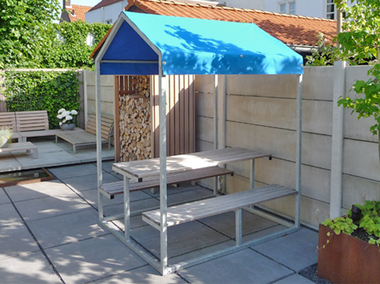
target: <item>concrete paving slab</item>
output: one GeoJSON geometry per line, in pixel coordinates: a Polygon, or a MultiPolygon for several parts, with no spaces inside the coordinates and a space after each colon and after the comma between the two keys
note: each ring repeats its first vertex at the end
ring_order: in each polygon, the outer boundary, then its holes
{"type": "MultiPolygon", "coordinates": [[[[198,222],[195,221],[168,228],[168,254],[169,258],[188,253],[192,251],[201,249],[230,239],[221,234],[198,222]]],[[[157,257],[159,257],[160,251],[159,244],[160,246],[160,236],[158,230],[150,226],[146,226],[131,230],[131,234],[140,244],[146,248],[157,257]]]]}
{"type": "MultiPolygon", "coordinates": [[[[199,221],[230,237],[235,238],[235,212],[226,212],[226,213],[202,219],[199,221]]],[[[242,230],[243,236],[248,234],[262,230],[276,225],[278,224],[267,219],[263,218],[259,216],[243,210],[242,213],[242,230]]]]}
{"type": "Polygon", "coordinates": [[[38,247],[32,236],[24,224],[20,223],[16,223],[9,225],[0,227],[0,260],[12,257],[19,255],[24,255],[31,252],[39,251],[38,247]]]}
{"type": "Polygon", "coordinates": [[[78,242],[47,249],[46,253],[53,263],[61,276],[66,283],[83,283],[123,272],[146,265],[146,262],[141,259],[130,249],[112,235],[108,235],[78,242]]]}
{"type": "Polygon", "coordinates": [[[174,204],[190,202],[196,200],[200,199],[204,199],[214,197],[214,196],[213,192],[205,188],[200,187],[194,188],[194,187],[188,190],[175,193],[168,195],[168,199],[167,200],[168,206],[170,206],[174,204]]]}
{"type": "MultiPolygon", "coordinates": [[[[117,173],[112,170],[112,167],[115,162],[114,160],[109,160],[111,161],[104,161],[102,162],[102,166],[103,170],[117,177],[122,180],[123,178],[123,176],[121,174],[117,173]]],[[[93,164],[96,166],[96,163],[93,164]]]]}
{"type": "Polygon", "coordinates": [[[53,140],[48,140],[50,141],[39,141],[38,143],[35,142],[31,142],[36,145],[37,143],[38,148],[38,153],[45,153],[60,152],[64,151],[63,149],[58,146],[55,142],[55,140],[53,143],[53,140]]]}
{"type": "Polygon", "coordinates": [[[2,283],[17,283],[40,284],[53,284],[55,283],[60,284],[62,283],[51,267],[46,259],[41,252],[37,252],[24,256],[19,256],[7,259],[0,261],[0,278],[2,283]]]}
{"type": "Polygon", "coordinates": [[[294,274],[278,281],[277,281],[272,284],[310,284],[315,283],[298,274],[294,274]]]}
{"type": "Polygon", "coordinates": [[[92,208],[91,206],[87,204],[84,200],[74,193],[69,194],[58,196],[41,198],[16,202],[15,205],[23,217],[27,221],[36,220],[70,213],[92,208]]]}
{"type": "Polygon", "coordinates": [[[16,158],[14,158],[12,154],[8,153],[0,153],[0,172],[5,172],[21,170],[22,168],[22,166],[20,162],[18,162],[16,158]]]}
{"type": "Polygon", "coordinates": [[[292,271],[277,263],[249,249],[247,249],[222,257],[179,271],[178,274],[183,277],[192,284],[203,283],[269,283],[292,274],[292,271]]]}
{"type": "Polygon", "coordinates": [[[253,247],[254,250],[266,255],[270,258],[292,269],[297,272],[318,262],[318,254],[317,250],[318,242],[318,233],[309,229],[303,228],[296,232],[253,247]]]}
{"type": "Polygon", "coordinates": [[[65,151],[58,151],[60,152],[48,153],[39,153],[37,159],[33,159],[31,156],[27,156],[21,153],[17,153],[13,154],[17,161],[22,165],[23,169],[35,168],[43,165],[43,167],[50,167],[58,165],[64,165],[72,163],[79,163],[80,159],[77,158],[69,153],[65,151]]]}
{"type": "MultiPolygon", "coordinates": [[[[84,198],[92,205],[96,208],[98,208],[98,193],[97,189],[90,189],[92,190],[81,191],[79,194],[84,198]]],[[[103,206],[110,206],[114,205],[123,204],[123,200],[124,196],[123,194],[119,194],[114,197],[114,199],[110,199],[104,196],[103,199],[103,206]]],[[[135,192],[131,192],[130,194],[130,198],[131,202],[132,202],[145,199],[151,199],[152,197],[144,192],[142,191],[137,191],[135,192]]]]}
{"type": "MultiPolygon", "coordinates": [[[[93,175],[79,176],[73,177],[61,178],[62,182],[63,182],[72,188],[78,191],[82,191],[92,189],[97,189],[97,175],[95,174],[91,174],[93,175]]],[[[103,182],[105,183],[119,181],[121,180],[117,178],[116,177],[107,173],[103,173],[103,182]]]]}
{"type": "Polygon", "coordinates": [[[21,224],[22,222],[22,220],[12,204],[11,203],[8,203],[0,205],[0,227],[3,226],[11,225],[16,224],[21,224]]]}
{"type": "Polygon", "coordinates": [[[82,211],[58,216],[55,217],[27,222],[29,227],[43,248],[47,248],[72,242],[77,242],[86,239],[108,234],[110,233],[102,229],[98,224],[98,217],[97,210],[92,209],[82,211]]]}
{"type": "Polygon", "coordinates": [[[97,170],[96,166],[92,163],[88,163],[90,164],[86,164],[74,165],[69,167],[65,166],[63,167],[49,168],[48,170],[55,176],[60,179],[65,178],[70,178],[80,176],[92,175],[96,175],[97,174],[97,170]]]}
{"type": "Polygon", "coordinates": [[[4,188],[4,189],[9,195],[13,202],[16,202],[52,196],[72,195],[73,193],[69,187],[57,180],[51,180],[53,181],[48,181],[37,183],[27,184],[21,185],[17,185],[4,188]]]}
{"type": "MultiPolygon", "coordinates": [[[[157,199],[153,198],[149,198],[149,199],[136,200],[136,201],[131,202],[131,212],[134,212],[138,210],[150,210],[153,208],[158,208],[159,206],[159,202],[157,199]]],[[[122,214],[124,211],[124,205],[122,204],[118,204],[110,206],[104,207],[104,212],[105,216],[110,216],[118,214],[122,214]]]]}
{"type": "MultiPolygon", "coordinates": [[[[93,162],[96,161],[96,148],[92,148],[84,149],[78,148],[76,152],[76,154],[72,154],[79,158],[82,162],[83,163],[93,162]]],[[[111,146],[111,149],[108,149],[107,147],[103,147],[101,155],[102,159],[103,160],[107,160],[111,159],[114,160],[114,150],[111,146]]]]}
{"type": "MultiPolygon", "coordinates": [[[[147,223],[142,220],[141,215],[136,215],[138,216],[133,216],[131,217],[131,221],[130,228],[132,229],[141,227],[145,226],[149,226],[147,223]]],[[[124,230],[124,218],[121,219],[113,221],[115,225],[116,225],[123,230],[124,230]]]]}
{"type": "Polygon", "coordinates": [[[143,284],[182,284],[189,283],[182,279],[176,274],[172,274],[164,276],[160,274],[150,266],[147,265],[133,270],[129,271],[110,277],[93,282],[93,283],[114,284],[136,284],[134,283],[143,284]]]}
{"type": "Polygon", "coordinates": [[[3,188],[0,188],[0,205],[3,204],[10,203],[10,199],[8,197],[5,193],[3,188]]]}
{"type": "MultiPolygon", "coordinates": [[[[181,262],[186,261],[212,253],[228,248],[230,248],[236,245],[235,240],[231,240],[223,242],[200,249],[169,259],[169,264],[176,264],[181,262]]],[[[276,226],[272,227],[255,232],[252,233],[243,237],[243,243],[256,239],[256,240],[262,237],[285,229],[286,228],[280,225],[276,226]]]]}
{"type": "MultiPolygon", "coordinates": [[[[167,188],[167,195],[178,194],[183,192],[190,191],[195,189],[202,188],[205,190],[209,190],[207,189],[202,187],[191,185],[191,183],[182,183],[177,187],[169,185],[167,188]]],[[[151,193],[150,189],[149,189],[145,191],[147,192],[147,193],[155,197],[159,197],[159,188],[156,193],[151,193]]]]}

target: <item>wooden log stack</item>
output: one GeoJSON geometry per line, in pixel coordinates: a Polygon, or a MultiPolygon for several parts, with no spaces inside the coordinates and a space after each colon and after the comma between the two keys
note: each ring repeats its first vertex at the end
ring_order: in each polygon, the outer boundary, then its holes
{"type": "Polygon", "coordinates": [[[120,120],[119,124],[120,130],[120,161],[131,161],[152,158],[152,142],[151,115],[150,92],[150,78],[147,76],[134,76],[129,78],[128,83],[130,84],[128,94],[119,93],[119,102],[120,120]]]}

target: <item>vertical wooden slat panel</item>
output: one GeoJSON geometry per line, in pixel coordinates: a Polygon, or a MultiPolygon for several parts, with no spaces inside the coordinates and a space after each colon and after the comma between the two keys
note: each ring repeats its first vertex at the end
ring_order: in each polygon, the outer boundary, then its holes
{"type": "Polygon", "coordinates": [[[185,134],[185,152],[188,153],[190,152],[189,145],[189,87],[188,89],[189,83],[189,75],[185,75],[184,77],[185,81],[185,126],[184,130],[185,134]]]}
{"type": "MultiPolygon", "coordinates": [[[[195,110],[194,75],[172,75],[167,77],[167,104],[166,108],[167,114],[167,151],[168,155],[176,155],[180,154],[191,153],[195,151],[195,110]]],[[[158,101],[158,76],[152,76],[151,84],[152,118],[152,137],[154,137],[152,144],[154,157],[158,157],[160,141],[159,138],[158,101]]]]}
{"type": "Polygon", "coordinates": [[[185,105],[185,100],[184,102],[185,95],[184,80],[183,76],[180,76],[180,119],[180,129],[182,129],[180,135],[180,154],[184,154],[185,152],[185,147],[184,149],[185,141],[184,129],[185,111],[184,113],[185,105]]]}
{"type": "Polygon", "coordinates": [[[180,109],[179,100],[180,86],[179,84],[180,80],[180,76],[176,75],[173,83],[174,87],[174,92],[175,100],[174,98],[175,104],[174,110],[175,114],[175,130],[174,128],[175,136],[175,155],[180,154],[180,123],[179,125],[180,117],[180,109]]]}
{"type": "Polygon", "coordinates": [[[115,158],[115,162],[119,162],[120,160],[120,149],[121,145],[120,140],[120,119],[119,90],[120,92],[119,86],[120,76],[114,76],[114,142],[115,158]]]}
{"type": "Polygon", "coordinates": [[[158,76],[155,76],[155,99],[154,97],[155,103],[154,101],[155,109],[155,120],[156,124],[155,135],[155,142],[156,140],[155,147],[155,157],[159,157],[159,146],[161,142],[160,140],[159,133],[159,100],[158,93],[159,95],[158,84],[158,80],[159,80],[158,76]]]}
{"type": "Polygon", "coordinates": [[[168,140],[170,144],[169,147],[169,151],[170,155],[175,155],[175,103],[175,87],[174,89],[175,83],[175,75],[169,75],[171,76],[167,76],[169,80],[168,82],[169,88],[168,87],[169,92],[168,93],[169,99],[167,100],[169,103],[169,116],[168,114],[169,120],[169,130],[168,132],[169,138],[168,140]]]}
{"type": "Polygon", "coordinates": [[[194,81],[195,77],[194,75],[190,75],[189,82],[189,87],[188,85],[190,95],[189,96],[189,131],[190,129],[189,136],[189,144],[190,146],[189,151],[190,153],[195,152],[195,90],[194,81]]]}

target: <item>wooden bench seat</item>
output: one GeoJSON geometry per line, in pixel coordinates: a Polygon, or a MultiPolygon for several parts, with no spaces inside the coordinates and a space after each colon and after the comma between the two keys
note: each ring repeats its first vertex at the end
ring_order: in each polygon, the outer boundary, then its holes
{"type": "MultiPolygon", "coordinates": [[[[76,153],[76,147],[81,146],[96,145],[96,116],[93,112],[89,117],[87,123],[85,127],[85,131],[66,131],[60,132],[56,134],[56,144],[58,141],[58,137],[73,145],[73,153],[76,153]]],[[[110,149],[111,138],[113,135],[113,118],[112,116],[101,114],[101,131],[102,137],[101,142],[104,143],[108,142],[108,148],[110,149]]]]}
{"type": "Polygon", "coordinates": [[[4,153],[17,151],[21,151],[26,150],[27,154],[28,153],[31,151],[33,151],[32,157],[35,159],[39,158],[38,157],[38,147],[33,144],[34,143],[28,142],[21,142],[19,143],[12,143],[7,146],[9,147],[4,148],[0,148],[0,153],[4,153]]]}
{"type": "MultiPolygon", "coordinates": [[[[226,195],[204,200],[193,202],[167,208],[167,226],[173,226],[207,217],[224,213],[229,211],[233,211],[258,203],[290,195],[297,194],[296,190],[284,187],[284,186],[273,184],[236,193],[226,195]]],[[[144,212],[142,216],[143,220],[157,229],[161,223],[160,210],[151,210],[153,211],[144,212]]]]}
{"type": "MultiPolygon", "coordinates": [[[[225,175],[229,174],[233,175],[233,171],[215,166],[208,168],[177,172],[167,174],[167,184],[176,184],[182,182],[192,181],[212,177],[225,175]]],[[[100,192],[104,195],[111,199],[113,199],[115,195],[119,194],[123,194],[124,190],[123,185],[123,181],[115,182],[103,184],[100,188],[100,192]]],[[[146,178],[141,182],[130,181],[130,191],[134,191],[147,189],[160,186],[159,176],[152,177],[146,178]]]]}

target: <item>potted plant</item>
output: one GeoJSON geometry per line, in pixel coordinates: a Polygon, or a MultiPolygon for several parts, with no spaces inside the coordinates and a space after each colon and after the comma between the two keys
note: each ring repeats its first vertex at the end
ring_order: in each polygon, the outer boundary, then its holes
{"type": "Polygon", "coordinates": [[[320,225],[319,230],[318,271],[318,275],[334,283],[379,283],[380,279],[380,269],[377,267],[380,262],[380,201],[365,201],[364,205],[354,205],[352,209],[348,211],[346,216],[333,219],[327,219],[320,225]],[[353,219],[357,218],[355,222],[353,219]]]}
{"type": "Polygon", "coordinates": [[[1,127],[0,130],[0,148],[4,148],[8,147],[8,144],[12,136],[12,132],[10,128],[5,127],[1,127]]]}
{"type": "Polygon", "coordinates": [[[63,108],[61,108],[58,112],[57,118],[61,129],[66,130],[71,130],[75,128],[76,124],[76,120],[78,113],[76,110],[68,111],[67,111],[63,108]]]}

